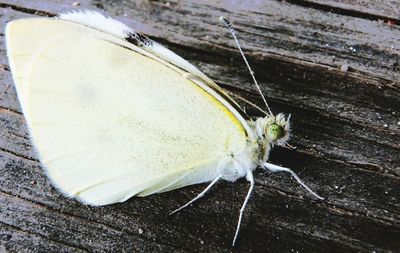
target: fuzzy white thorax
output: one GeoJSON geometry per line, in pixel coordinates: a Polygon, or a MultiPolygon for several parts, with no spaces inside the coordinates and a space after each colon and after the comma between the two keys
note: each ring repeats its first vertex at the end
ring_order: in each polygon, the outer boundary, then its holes
{"type": "Polygon", "coordinates": [[[233,182],[240,178],[245,177],[248,171],[254,171],[259,164],[259,150],[258,146],[256,142],[248,142],[245,148],[241,152],[237,153],[230,154],[226,156],[222,159],[220,163],[221,175],[222,179],[233,182]]]}

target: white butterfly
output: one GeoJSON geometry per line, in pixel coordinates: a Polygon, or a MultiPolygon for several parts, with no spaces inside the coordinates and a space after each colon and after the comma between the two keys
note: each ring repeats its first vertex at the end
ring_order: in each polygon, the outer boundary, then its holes
{"type": "MultiPolygon", "coordinates": [[[[133,196],[145,196],[199,183],[212,182],[209,186],[194,199],[174,212],[180,210],[202,196],[221,178],[232,182],[245,176],[251,185],[241,210],[233,244],[237,237],[243,212],[254,186],[252,171],[259,167],[275,172],[285,171],[291,173],[297,181],[316,197],[322,199],[312,191],[289,169],[268,163],[268,155],[273,144],[286,145],[290,135],[290,120],[282,114],[273,115],[265,100],[269,113],[264,117],[252,121],[234,100],[198,69],[176,54],[119,22],[95,12],[86,11],[64,13],[55,18],[29,18],[9,22],[6,29],[7,52],[19,99],[38,153],[50,179],[60,191],[84,203],[92,205],[105,205],[124,201],[133,196]]],[[[222,19],[233,35],[241,53],[260,92],[258,85],[236,38],[235,33],[226,19],[222,19]]]]}

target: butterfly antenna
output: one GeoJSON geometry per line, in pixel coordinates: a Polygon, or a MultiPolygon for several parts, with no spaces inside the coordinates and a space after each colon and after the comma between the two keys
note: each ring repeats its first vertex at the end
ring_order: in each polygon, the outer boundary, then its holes
{"type": "Polygon", "coordinates": [[[235,31],[230,23],[225,17],[221,16],[220,19],[225,25],[229,30],[232,35],[239,50],[243,58],[255,84],[255,85],[257,88],[270,114],[273,115],[273,114],[262,92],[257,81],[251,68],[242,50],[238,40],[236,36],[236,31],[235,31]]]}

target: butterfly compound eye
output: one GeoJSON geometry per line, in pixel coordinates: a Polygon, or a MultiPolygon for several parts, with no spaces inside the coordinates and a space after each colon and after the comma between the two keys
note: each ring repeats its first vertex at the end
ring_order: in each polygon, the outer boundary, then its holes
{"type": "Polygon", "coordinates": [[[273,142],[277,140],[282,137],[283,137],[284,133],[284,129],[280,126],[276,124],[274,124],[267,126],[267,128],[265,130],[266,133],[265,133],[268,139],[269,140],[273,141],[273,142]]]}

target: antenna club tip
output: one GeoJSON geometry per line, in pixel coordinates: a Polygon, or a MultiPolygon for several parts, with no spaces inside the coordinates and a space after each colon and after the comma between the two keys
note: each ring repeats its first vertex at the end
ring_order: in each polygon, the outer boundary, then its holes
{"type": "Polygon", "coordinates": [[[222,16],[219,18],[220,20],[221,21],[227,26],[230,28],[231,27],[230,23],[226,17],[222,16]]]}

